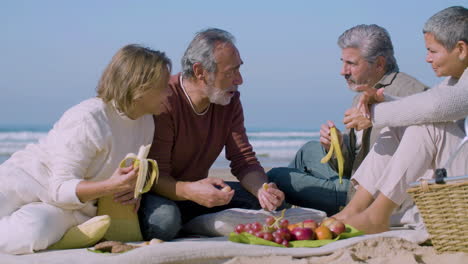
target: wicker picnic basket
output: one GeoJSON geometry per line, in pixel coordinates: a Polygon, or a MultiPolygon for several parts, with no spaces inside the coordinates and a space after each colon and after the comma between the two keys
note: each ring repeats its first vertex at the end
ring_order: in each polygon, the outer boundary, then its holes
{"type": "Polygon", "coordinates": [[[463,176],[444,178],[446,175],[445,169],[440,169],[443,171],[438,171],[436,180],[419,182],[419,186],[408,189],[408,192],[412,197],[421,214],[426,227],[430,235],[432,243],[438,253],[447,252],[468,252],[468,176],[463,176]]]}

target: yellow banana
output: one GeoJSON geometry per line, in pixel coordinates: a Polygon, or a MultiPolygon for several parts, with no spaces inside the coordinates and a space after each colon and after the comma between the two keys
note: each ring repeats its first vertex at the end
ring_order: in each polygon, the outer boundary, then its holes
{"type": "Polygon", "coordinates": [[[134,198],[136,198],[141,194],[149,191],[153,183],[157,182],[159,174],[158,166],[156,161],[152,159],[147,159],[151,144],[145,146],[141,146],[136,156],[134,153],[127,154],[125,158],[120,162],[120,167],[125,167],[129,159],[133,163],[133,168],[139,168],[138,173],[137,181],[135,187],[134,198]],[[150,170],[148,174],[149,168],[150,170]],[[151,168],[148,167],[151,166],[151,168]]]}
{"type": "Polygon", "coordinates": [[[328,152],[321,160],[321,163],[327,163],[331,158],[334,151],[334,146],[335,145],[331,144],[328,152]]]}
{"type": "Polygon", "coordinates": [[[344,170],[344,158],[342,154],[341,148],[337,132],[335,127],[331,127],[330,129],[331,141],[331,145],[327,155],[322,158],[321,163],[325,163],[329,161],[332,155],[333,154],[334,154],[336,159],[337,159],[338,165],[338,172],[340,184],[342,184],[342,178],[344,170]]]}

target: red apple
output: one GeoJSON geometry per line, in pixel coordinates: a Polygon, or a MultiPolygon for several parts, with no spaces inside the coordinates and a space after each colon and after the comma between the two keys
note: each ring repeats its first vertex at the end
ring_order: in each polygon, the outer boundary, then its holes
{"type": "Polygon", "coordinates": [[[335,220],[335,221],[329,224],[328,227],[332,233],[336,236],[342,233],[346,230],[346,228],[343,222],[339,221],[340,220],[335,220]]]}
{"type": "Polygon", "coordinates": [[[324,226],[328,227],[332,222],[336,221],[336,219],[332,217],[327,217],[329,218],[326,218],[322,221],[320,225],[323,226],[324,226]]]}
{"type": "Polygon", "coordinates": [[[305,220],[301,223],[303,223],[303,227],[305,228],[309,228],[313,230],[315,230],[318,226],[318,225],[314,220],[310,219],[306,220],[305,220]]]}
{"type": "Polygon", "coordinates": [[[310,240],[314,239],[314,232],[309,228],[305,228],[297,227],[291,232],[294,239],[295,240],[310,240]]]}

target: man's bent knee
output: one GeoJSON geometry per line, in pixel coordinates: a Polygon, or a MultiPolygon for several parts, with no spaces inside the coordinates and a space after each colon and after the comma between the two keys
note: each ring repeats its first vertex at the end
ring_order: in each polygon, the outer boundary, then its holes
{"type": "Polygon", "coordinates": [[[142,234],[145,240],[151,240],[152,238],[156,238],[164,240],[170,240],[176,237],[181,228],[181,214],[177,205],[171,200],[152,194],[146,194],[142,196],[141,206],[139,212],[139,218],[142,234]]]}

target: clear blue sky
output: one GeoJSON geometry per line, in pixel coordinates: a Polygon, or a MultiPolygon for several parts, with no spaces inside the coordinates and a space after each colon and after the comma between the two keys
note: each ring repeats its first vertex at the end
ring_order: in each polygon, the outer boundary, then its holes
{"type": "Polygon", "coordinates": [[[240,88],[247,128],[273,128],[318,130],[319,126],[328,119],[341,122],[344,112],[350,105],[353,93],[348,90],[340,74],[340,50],[336,44],[337,37],[345,30],[357,24],[377,24],[386,28],[392,37],[400,70],[409,73],[428,85],[433,85],[439,82],[425,60],[425,49],[421,32],[424,22],[436,12],[452,5],[468,5],[468,0],[430,0],[410,1],[406,0],[380,1],[375,0],[361,1],[259,1],[247,0],[225,1],[177,1],[93,1],[89,0],[73,1],[39,1],[7,0],[1,2],[0,15],[0,125],[53,124],[65,110],[83,100],[95,95],[95,88],[100,75],[114,53],[125,44],[137,43],[165,51],[173,61],[175,74],[180,70],[180,58],[195,32],[208,27],[218,27],[229,31],[235,36],[244,64],[241,70],[245,82],[240,88]]]}

